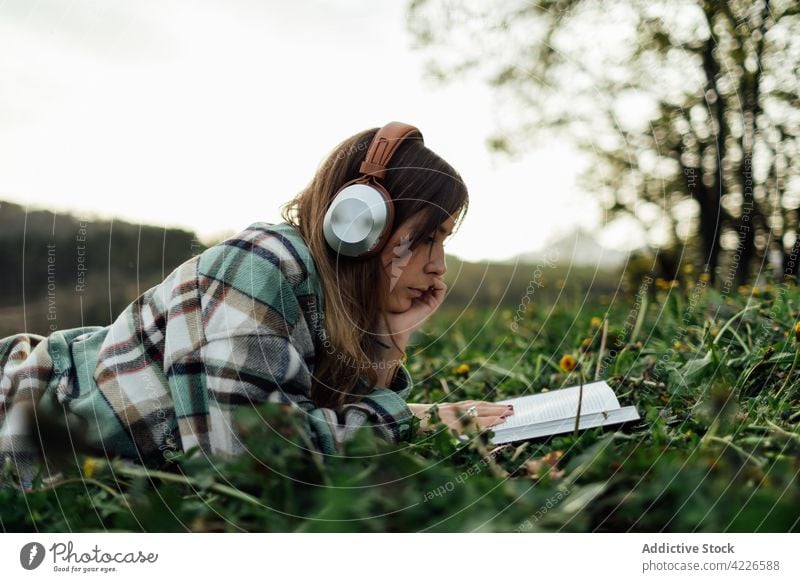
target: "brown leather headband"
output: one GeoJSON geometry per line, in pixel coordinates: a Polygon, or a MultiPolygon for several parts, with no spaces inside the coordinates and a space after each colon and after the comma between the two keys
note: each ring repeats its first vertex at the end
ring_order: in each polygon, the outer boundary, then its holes
{"type": "Polygon", "coordinates": [[[384,126],[377,132],[370,145],[365,158],[360,167],[360,173],[372,176],[378,179],[385,179],[386,167],[397,148],[405,138],[415,133],[419,135],[419,139],[423,139],[421,132],[415,127],[405,123],[393,121],[384,126]]]}

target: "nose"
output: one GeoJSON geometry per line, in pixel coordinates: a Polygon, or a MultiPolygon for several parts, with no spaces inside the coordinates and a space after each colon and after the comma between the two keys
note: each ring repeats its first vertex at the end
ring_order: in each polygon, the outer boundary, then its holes
{"type": "Polygon", "coordinates": [[[443,248],[439,248],[439,249],[431,253],[430,258],[425,267],[426,274],[440,276],[440,277],[445,275],[447,269],[446,264],[445,253],[443,248]]]}

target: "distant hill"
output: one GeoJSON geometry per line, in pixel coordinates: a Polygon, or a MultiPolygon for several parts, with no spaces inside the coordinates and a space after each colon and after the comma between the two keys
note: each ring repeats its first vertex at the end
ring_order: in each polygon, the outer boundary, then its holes
{"type": "MultiPolygon", "coordinates": [[[[41,210],[26,211],[25,207],[10,202],[0,202],[0,285],[0,337],[22,332],[46,335],[55,330],[86,325],[108,325],[139,295],[160,282],[178,265],[207,248],[190,231],[135,224],[120,220],[83,220],[77,216],[41,210]]],[[[620,282],[619,263],[624,254],[601,249],[586,233],[573,239],[567,236],[547,248],[542,254],[526,253],[517,261],[469,263],[451,255],[447,260],[448,295],[445,307],[457,310],[473,307],[517,310],[523,301],[543,306],[564,297],[565,293],[580,294],[584,293],[615,294],[620,282]],[[554,248],[559,259],[556,265],[542,261],[554,248]]]]}
{"type": "Polygon", "coordinates": [[[445,280],[448,286],[446,305],[448,309],[460,310],[469,307],[507,309],[516,310],[525,302],[541,305],[551,304],[560,298],[581,296],[586,293],[602,295],[614,295],[622,290],[622,269],[618,267],[603,267],[558,261],[554,262],[540,261],[468,262],[454,256],[448,256],[445,280]]]}
{"type": "Polygon", "coordinates": [[[599,244],[596,238],[589,232],[579,229],[546,245],[544,249],[519,254],[508,260],[499,263],[504,264],[512,264],[516,263],[531,264],[537,264],[547,262],[548,257],[557,257],[556,261],[563,265],[570,264],[582,266],[596,267],[602,269],[617,269],[624,265],[629,253],[606,248],[599,244]]]}
{"type": "Polygon", "coordinates": [[[136,297],[165,278],[173,269],[192,256],[206,249],[190,231],[135,224],[120,220],[86,220],[73,215],[40,210],[27,211],[22,205],[0,201],[0,282],[0,337],[23,331],[46,335],[54,330],[86,325],[107,325],[136,297]]]}

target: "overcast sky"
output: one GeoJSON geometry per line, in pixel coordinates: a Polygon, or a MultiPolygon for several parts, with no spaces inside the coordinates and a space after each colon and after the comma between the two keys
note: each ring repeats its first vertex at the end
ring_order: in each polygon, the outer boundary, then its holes
{"type": "MultiPolygon", "coordinates": [[[[602,217],[597,207],[574,183],[581,161],[568,143],[548,143],[513,164],[489,153],[483,143],[493,128],[493,94],[476,81],[458,82],[443,89],[424,79],[421,54],[415,52],[405,26],[406,3],[345,0],[265,1],[261,0],[177,1],[0,0],[0,199],[89,217],[115,217],[149,224],[187,227],[206,240],[239,230],[255,221],[280,222],[279,206],[293,197],[310,179],[321,160],[341,140],[361,130],[396,120],[418,125],[428,146],[456,166],[470,189],[470,211],[462,228],[446,246],[449,253],[470,260],[504,259],[542,246],[575,226],[596,227],[602,217]]],[[[600,238],[609,247],[624,249],[636,239],[619,228],[600,238]]]]}

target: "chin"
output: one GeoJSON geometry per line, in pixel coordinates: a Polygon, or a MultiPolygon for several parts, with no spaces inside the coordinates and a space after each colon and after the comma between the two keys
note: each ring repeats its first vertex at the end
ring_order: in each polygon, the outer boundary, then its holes
{"type": "Polygon", "coordinates": [[[410,298],[394,298],[394,300],[390,301],[387,309],[391,313],[403,313],[409,309],[413,304],[413,300],[410,298]]]}

